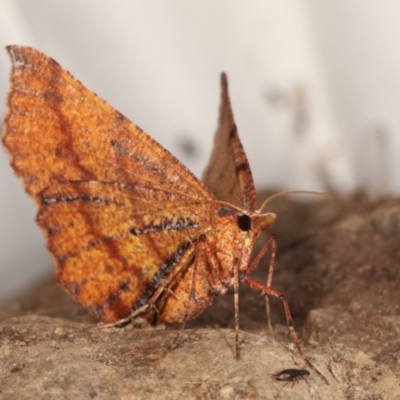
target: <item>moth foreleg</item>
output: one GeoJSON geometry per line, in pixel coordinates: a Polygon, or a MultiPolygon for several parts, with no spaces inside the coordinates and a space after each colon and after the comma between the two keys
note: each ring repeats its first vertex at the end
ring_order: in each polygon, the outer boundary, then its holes
{"type": "Polygon", "coordinates": [[[314,371],[324,380],[327,385],[329,382],[325,376],[318,370],[304,354],[301,347],[300,342],[296,333],[293,325],[293,321],[290,310],[288,302],[284,296],[281,292],[268,286],[263,285],[256,281],[250,279],[246,276],[243,281],[246,284],[250,287],[261,292],[266,295],[270,295],[281,299],[284,307],[287,324],[293,340],[301,357],[308,366],[314,371]]]}
{"type": "Polygon", "coordinates": [[[246,276],[243,281],[247,285],[252,288],[261,292],[266,295],[270,295],[278,298],[282,300],[284,308],[287,325],[293,340],[296,346],[301,357],[306,360],[303,352],[298,338],[293,325],[293,320],[288,302],[283,294],[279,291],[268,286],[262,284],[249,278],[246,276]]]}
{"type": "Polygon", "coordinates": [[[154,306],[155,305],[150,304],[146,304],[132,312],[126,317],[124,318],[110,323],[100,324],[98,325],[103,326],[106,328],[118,328],[123,327],[129,323],[135,318],[139,315],[144,312],[148,309],[154,306]]]}
{"type": "Polygon", "coordinates": [[[207,283],[213,292],[219,292],[223,290],[222,279],[222,273],[220,264],[212,248],[208,242],[205,236],[196,244],[195,253],[195,259],[193,267],[192,280],[189,298],[191,300],[196,300],[196,283],[199,275],[205,277],[207,283]]]}
{"type": "MultiPolygon", "coordinates": [[[[246,272],[246,275],[250,275],[250,274],[256,267],[259,263],[261,259],[271,247],[271,254],[268,271],[267,282],[266,286],[270,287],[272,283],[273,271],[274,271],[275,261],[277,246],[277,242],[276,235],[272,234],[254,259],[251,263],[246,272]]],[[[269,299],[267,295],[265,295],[266,307],[267,320],[268,328],[270,332],[272,337],[274,337],[274,333],[271,322],[271,317],[269,299]]]]}
{"type": "MultiPolygon", "coordinates": [[[[222,268],[214,250],[207,241],[205,235],[203,239],[196,244],[196,258],[195,262],[190,293],[190,299],[192,299],[192,291],[194,299],[195,297],[194,291],[196,286],[196,281],[199,271],[199,267],[202,266],[207,283],[214,293],[224,293],[226,289],[226,284],[222,283],[225,281],[222,268]]],[[[233,266],[234,309],[235,321],[235,353],[236,359],[239,359],[239,296],[238,292],[239,282],[239,271],[238,260],[236,259],[233,266]]]]}
{"type": "Polygon", "coordinates": [[[271,286],[273,273],[275,262],[276,253],[277,245],[277,239],[275,234],[272,234],[256,256],[248,267],[246,271],[246,276],[250,275],[257,266],[262,258],[271,247],[271,256],[270,260],[269,267],[267,282],[267,286],[269,287],[271,286]]]}

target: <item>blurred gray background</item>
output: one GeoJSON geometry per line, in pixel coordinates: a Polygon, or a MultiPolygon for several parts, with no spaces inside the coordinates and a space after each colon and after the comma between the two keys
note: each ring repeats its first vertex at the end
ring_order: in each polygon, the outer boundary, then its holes
{"type": "MultiPolygon", "coordinates": [[[[142,128],[174,154],[199,177],[208,159],[216,126],[219,97],[219,76],[221,71],[228,72],[233,106],[239,130],[258,187],[280,189],[332,190],[347,193],[362,189],[373,195],[400,192],[400,26],[400,1],[310,0],[253,1],[209,0],[194,2],[179,0],[128,1],[80,0],[3,0],[0,5],[0,114],[4,115],[10,65],[3,47],[9,44],[30,45],[50,55],[82,82],[142,128]]],[[[22,184],[13,174],[4,150],[0,149],[0,301],[4,302],[53,271],[52,262],[45,248],[42,233],[34,223],[35,211],[32,200],[23,192],[22,184]]]]}

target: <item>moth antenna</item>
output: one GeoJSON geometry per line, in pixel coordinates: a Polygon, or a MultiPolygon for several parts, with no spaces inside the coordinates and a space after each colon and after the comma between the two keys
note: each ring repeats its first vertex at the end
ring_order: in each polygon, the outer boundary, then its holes
{"type": "Polygon", "coordinates": [[[261,206],[258,210],[257,210],[260,214],[264,208],[273,200],[284,195],[293,194],[308,194],[325,195],[325,192],[312,191],[294,190],[288,190],[290,191],[285,191],[279,192],[265,199],[261,206]]]}
{"type": "Polygon", "coordinates": [[[231,203],[224,201],[218,201],[220,204],[225,205],[230,208],[237,210],[235,211],[244,212],[242,211],[244,210],[239,207],[231,203]]]}

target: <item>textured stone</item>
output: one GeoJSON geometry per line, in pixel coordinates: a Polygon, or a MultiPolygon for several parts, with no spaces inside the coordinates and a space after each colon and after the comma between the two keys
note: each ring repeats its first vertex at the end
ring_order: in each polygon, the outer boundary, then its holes
{"type": "MultiPolygon", "coordinates": [[[[273,375],[283,369],[305,367],[289,339],[280,301],[271,301],[273,319],[277,340],[273,341],[267,334],[264,298],[246,287],[241,290],[241,360],[234,359],[233,302],[231,295],[222,296],[185,330],[176,342],[176,347],[165,354],[177,336],[177,327],[149,327],[139,321],[123,328],[107,328],[97,323],[56,287],[53,280],[0,309],[0,399],[132,399],[137,398],[196,399],[211,398],[234,399],[400,399],[400,244],[400,201],[396,199],[372,202],[357,198],[348,201],[328,200],[310,205],[281,200],[274,209],[278,212],[278,256],[273,286],[285,293],[290,302],[297,331],[302,334],[305,353],[329,382],[328,384],[310,368],[311,375],[294,383],[277,381],[273,375]]],[[[267,260],[255,277],[265,282],[267,260]]]]}

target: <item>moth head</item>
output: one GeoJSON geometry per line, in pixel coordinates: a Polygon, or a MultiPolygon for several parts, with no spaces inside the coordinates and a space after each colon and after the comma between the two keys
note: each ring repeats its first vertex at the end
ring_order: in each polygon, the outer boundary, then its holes
{"type": "Polygon", "coordinates": [[[220,201],[221,207],[218,213],[219,217],[223,217],[236,218],[237,229],[242,232],[247,232],[249,238],[257,238],[264,230],[272,228],[276,220],[277,214],[269,212],[263,214],[262,211],[269,203],[271,201],[281,196],[289,194],[324,194],[320,192],[308,191],[284,191],[275,194],[269,197],[264,201],[259,209],[255,211],[249,211],[223,201],[220,201]]]}
{"type": "MultiPolygon", "coordinates": [[[[249,217],[251,221],[251,229],[253,232],[254,236],[258,237],[260,233],[266,229],[272,228],[275,222],[277,215],[274,213],[268,213],[260,214],[256,213],[249,217]]],[[[239,226],[240,228],[240,223],[239,226]]]]}

